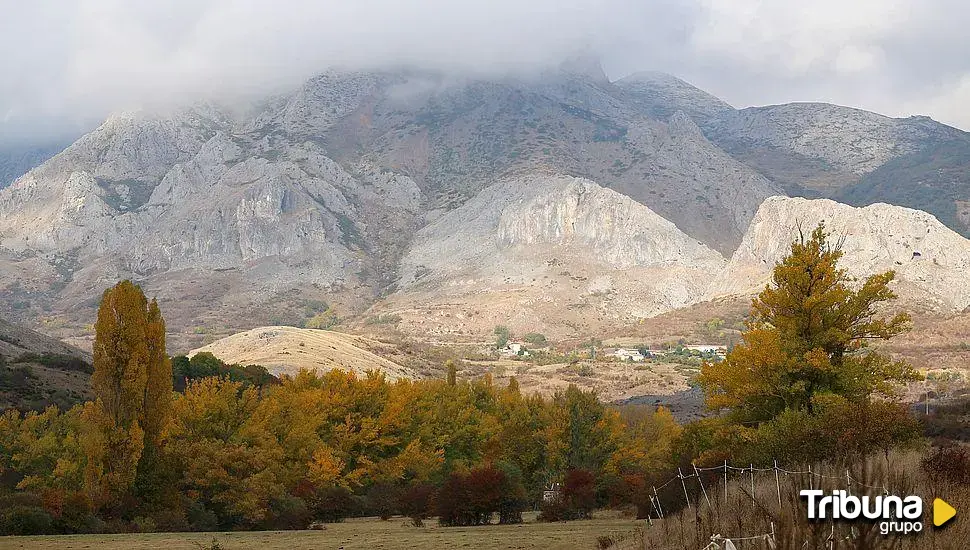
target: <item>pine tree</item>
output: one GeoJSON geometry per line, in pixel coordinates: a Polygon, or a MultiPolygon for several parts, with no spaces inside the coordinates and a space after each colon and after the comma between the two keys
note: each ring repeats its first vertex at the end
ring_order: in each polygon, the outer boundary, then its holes
{"type": "Polygon", "coordinates": [[[716,409],[729,408],[738,420],[753,422],[769,420],[786,410],[799,410],[813,413],[817,397],[828,394],[842,397],[852,402],[865,402],[874,394],[893,395],[899,383],[917,379],[919,375],[908,365],[868,348],[869,340],[891,338],[909,329],[909,315],[901,313],[887,319],[878,316],[878,306],[897,297],[888,287],[896,275],[892,271],[870,276],[860,286],[837,264],[843,254],[838,243],[833,246],[823,225],[819,225],[807,240],[802,238],[792,244],[789,255],[775,266],[771,284],[753,301],[752,314],[742,340],[722,362],[705,364],[698,380],[706,391],[708,406],[716,409]]]}

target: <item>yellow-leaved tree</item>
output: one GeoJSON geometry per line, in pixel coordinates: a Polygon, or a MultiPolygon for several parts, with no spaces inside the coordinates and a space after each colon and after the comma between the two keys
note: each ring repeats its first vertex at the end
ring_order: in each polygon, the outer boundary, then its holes
{"type": "Polygon", "coordinates": [[[900,383],[919,379],[919,374],[908,365],[867,347],[871,340],[891,338],[909,329],[910,317],[903,312],[886,319],[879,315],[878,305],[896,297],[888,285],[896,277],[893,271],[869,276],[860,286],[837,264],[843,254],[838,244],[832,244],[821,223],[807,239],[802,238],[792,244],[789,255],[775,266],[771,284],[753,301],[752,313],[741,341],[722,362],[704,364],[699,380],[706,392],[708,405],[716,409],[729,409],[742,421],[755,422],[770,420],[786,409],[804,410],[812,414],[817,396],[832,394],[857,402],[868,400],[875,393],[893,396],[900,383]]]}
{"type": "Polygon", "coordinates": [[[103,506],[117,505],[125,495],[130,494],[140,470],[145,475],[158,466],[155,461],[143,462],[142,456],[157,456],[161,432],[168,417],[172,387],[171,367],[165,351],[164,323],[156,302],[149,304],[140,287],[126,280],[105,291],[98,312],[93,349],[94,370],[92,384],[97,399],[85,407],[84,418],[88,426],[84,444],[88,459],[85,474],[88,492],[96,504],[103,506]]]}
{"type": "Polygon", "coordinates": [[[892,398],[903,384],[921,377],[910,365],[868,346],[873,340],[887,340],[909,329],[910,319],[906,313],[886,315],[879,306],[896,298],[889,286],[896,275],[891,271],[856,281],[837,265],[843,255],[840,242],[833,243],[821,223],[808,238],[801,237],[791,245],[789,254],[775,266],[771,282],[755,299],[742,341],[721,362],[705,363],[699,377],[709,408],[730,411],[713,439],[726,438],[745,447],[761,447],[764,460],[785,450],[802,449],[792,459],[807,459],[808,450],[824,456],[850,449],[839,442],[854,438],[853,433],[887,433],[887,437],[852,452],[863,453],[892,445],[915,435],[914,422],[886,431],[877,417],[904,419],[909,415],[871,415],[873,396],[892,398]]]}

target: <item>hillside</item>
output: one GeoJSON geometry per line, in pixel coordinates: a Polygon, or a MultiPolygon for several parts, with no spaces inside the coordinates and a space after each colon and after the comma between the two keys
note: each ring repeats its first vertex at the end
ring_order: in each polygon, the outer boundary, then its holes
{"type": "Polygon", "coordinates": [[[50,337],[0,319],[0,411],[9,408],[41,410],[50,405],[56,405],[63,409],[91,396],[90,379],[90,355],[50,337]]]}
{"type": "Polygon", "coordinates": [[[806,233],[822,221],[836,239],[840,239],[843,252],[842,266],[854,277],[863,278],[871,274],[894,270],[897,276],[897,290],[905,302],[921,310],[945,312],[961,311],[970,306],[970,241],[948,228],[927,212],[883,204],[857,208],[824,199],[810,200],[797,198],[771,197],[762,205],[743,240],[724,271],[720,273],[710,289],[710,296],[753,293],[768,283],[772,267],[788,252],[790,243],[798,237],[799,226],[806,233]]]}
{"type": "Polygon", "coordinates": [[[381,350],[386,344],[359,336],[330,331],[306,329],[282,326],[271,326],[258,328],[232,335],[190,352],[190,356],[200,352],[209,352],[227,364],[256,364],[264,366],[274,375],[293,375],[304,369],[321,373],[334,369],[350,371],[362,376],[372,370],[381,372],[390,380],[419,378],[416,372],[375,354],[371,349],[381,350]]]}
{"type": "Polygon", "coordinates": [[[706,134],[714,143],[780,186],[790,195],[811,198],[830,198],[859,206],[883,202],[927,211],[964,236],[970,236],[970,216],[967,212],[970,196],[970,134],[921,116],[897,119],[853,108],[817,103],[794,103],[737,110],[720,110],[701,122],[706,134]]]}
{"type": "Polygon", "coordinates": [[[401,263],[401,276],[392,295],[370,312],[398,317],[397,328],[407,333],[433,336],[489,333],[499,323],[521,332],[542,332],[557,338],[573,337],[687,305],[697,300],[705,291],[704,282],[721,269],[725,261],[720,254],[683,233],[676,226],[630,198],[585,180],[558,176],[540,176],[528,178],[511,178],[486,189],[473,199],[419,231],[401,263]]]}

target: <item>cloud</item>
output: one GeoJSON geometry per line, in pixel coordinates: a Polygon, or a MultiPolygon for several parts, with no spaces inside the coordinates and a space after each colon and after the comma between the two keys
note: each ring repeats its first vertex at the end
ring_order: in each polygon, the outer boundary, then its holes
{"type": "Polygon", "coordinates": [[[613,78],[638,70],[662,70],[679,75],[738,106],[794,101],[831,101],[903,116],[918,112],[970,129],[970,115],[960,103],[969,96],[970,59],[963,55],[970,43],[964,32],[970,13],[961,0],[817,0],[813,2],[769,0],[279,0],[168,0],[164,2],[134,2],[123,0],[0,0],[4,17],[0,25],[0,130],[7,139],[50,134],[90,124],[113,110],[212,96],[261,94],[287,89],[330,65],[367,68],[406,65],[485,73],[549,65],[584,47],[598,51],[613,78]]]}

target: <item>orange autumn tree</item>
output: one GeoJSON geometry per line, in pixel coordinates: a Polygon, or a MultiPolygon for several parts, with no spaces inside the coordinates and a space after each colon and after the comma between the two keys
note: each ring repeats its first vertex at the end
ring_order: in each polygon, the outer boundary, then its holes
{"type": "Polygon", "coordinates": [[[786,411],[798,411],[814,415],[821,398],[836,398],[852,403],[866,403],[874,393],[892,397],[901,383],[919,379],[919,374],[907,364],[870,348],[869,341],[889,339],[909,329],[910,319],[904,312],[888,318],[879,315],[879,305],[897,298],[889,287],[895,276],[893,271],[870,276],[860,285],[837,265],[843,254],[840,243],[833,243],[821,223],[807,239],[803,237],[792,243],[789,254],[775,266],[771,282],[753,302],[751,315],[741,342],[728,355],[723,362],[704,364],[699,380],[705,391],[708,406],[714,409],[730,409],[732,420],[749,425],[769,421],[786,411]]]}

